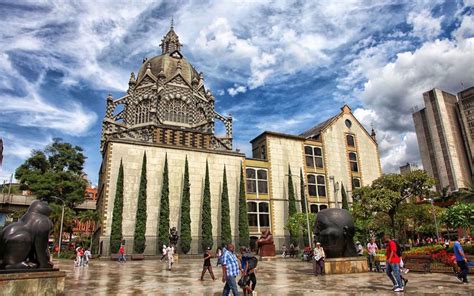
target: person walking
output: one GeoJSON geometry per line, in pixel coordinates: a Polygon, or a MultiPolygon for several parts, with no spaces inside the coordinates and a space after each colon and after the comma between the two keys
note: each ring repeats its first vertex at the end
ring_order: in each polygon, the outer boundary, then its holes
{"type": "Polygon", "coordinates": [[[170,245],[166,248],[166,252],[168,261],[168,270],[170,271],[172,270],[172,266],[174,262],[174,256],[173,258],[174,252],[174,247],[170,245]]]}
{"type": "Polygon", "coordinates": [[[216,251],[216,255],[217,259],[216,267],[220,265],[221,265],[222,261],[222,251],[221,247],[218,247],[216,251]]]}
{"type": "Polygon", "coordinates": [[[161,261],[166,257],[167,253],[166,249],[167,249],[166,245],[163,245],[162,250],[162,256],[160,260],[161,261]]]}
{"type": "Polygon", "coordinates": [[[79,250],[79,266],[82,266],[80,267],[84,266],[84,248],[80,247],[79,250]]]}
{"type": "Polygon", "coordinates": [[[387,257],[386,266],[386,271],[387,275],[393,283],[393,291],[398,292],[404,292],[404,287],[400,274],[400,258],[399,254],[400,250],[397,249],[397,245],[394,240],[391,239],[389,235],[384,235],[383,241],[386,243],[386,259],[387,257]]]}
{"type": "Polygon", "coordinates": [[[236,278],[239,274],[241,269],[240,266],[239,261],[236,256],[234,252],[235,248],[233,244],[228,244],[228,247],[223,256],[222,265],[222,282],[225,284],[222,295],[225,296],[229,295],[231,289],[234,296],[240,296],[239,292],[237,287],[236,278]]]}
{"type": "Polygon", "coordinates": [[[88,266],[90,258],[91,258],[91,253],[89,249],[87,248],[84,253],[85,265],[88,266]]]}
{"type": "Polygon", "coordinates": [[[119,263],[124,263],[126,262],[125,253],[125,249],[123,244],[122,244],[119,249],[119,255],[120,253],[118,260],[119,263]]]}
{"type": "Polygon", "coordinates": [[[370,272],[375,271],[379,272],[379,268],[378,264],[376,264],[375,260],[376,252],[378,251],[378,247],[376,243],[375,242],[375,238],[372,237],[367,245],[368,255],[369,264],[370,272]]]}
{"type": "Polygon", "coordinates": [[[322,275],[326,274],[325,273],[325,268],[324,266],[325,254],[324,250],[320,243],[321,242],[316,242],[316,247],[314,248],[313,255],[313,271],[315,276],[322,275]]]}
{"type": "Polygon", "coordinates": [[[467,259],[463,250],[462,246],[460,242],[461,237],[459,236],[457,240],[454,242],[454,246],[453,249],[457,264],[460,269],[460,272],[456,274],[457,279],[461,282],[465,284],[469,284],[467,277],[467,276],[469,272],[469,268],[467,264],[467,259]]]}
{"type": "Polygon", "coordinates": [[[212,255],[210,251],[212,249],[208,248],[207,249],[204,253],[204,258],[203,269],[202,271],[200,280],[202,281],[205,279],[203,278],[207,270],[210,273],[212,280],[215,280],[215,276],[214,276],[212,267],[211,262],[212,255]]]}

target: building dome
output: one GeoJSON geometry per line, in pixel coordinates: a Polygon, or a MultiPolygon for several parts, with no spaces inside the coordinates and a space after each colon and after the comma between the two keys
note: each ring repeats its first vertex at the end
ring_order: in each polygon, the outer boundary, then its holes
{"type": "Polygon", "coordinates": [[[186,81],[191,85],[194,78],[199,79],[199,74],[190,63],[177,52],[172,53],[165,53],[161,55],[145,60],[138,73],[137,81],[140,81],[144,76],[147,69],[149,68],[154,76],[158,77],[160,73],[163,73],[167,79],[173,77],[177,71],[179,62],[181,69],[181,74],[186,81]]]}

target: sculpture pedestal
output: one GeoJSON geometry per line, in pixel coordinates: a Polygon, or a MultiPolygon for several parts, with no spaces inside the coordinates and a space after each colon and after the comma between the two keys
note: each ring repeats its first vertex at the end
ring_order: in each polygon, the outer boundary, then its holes
{"type": "Polygon", "coordinates": [[[2,270],[0,274],[0,295],[64,295],[64,289],[66,273],[57,269],[51,270],[33,271],[17,270],[13,271],[9,270],[2,270]]]}
{"type": "Polygon", "coordinates": [[[325,274],[340,274],[359,273],[368,272],[368,264],[366,256],[360,256],[358,257],[336,258],[325,259],[325,274]]]}
{"type": "Polygon", "coordinates": [[[259,250],[259,255],[262,257],[274,257],[276,253],[275,250],[275,245],[273,244],[268,244],[261,246],[259,250]]]}

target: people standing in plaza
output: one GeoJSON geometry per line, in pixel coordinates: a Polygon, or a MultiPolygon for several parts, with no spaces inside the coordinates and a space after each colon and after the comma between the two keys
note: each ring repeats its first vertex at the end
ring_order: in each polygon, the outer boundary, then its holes
{"type": "Polygon", "coordinates": [[[123,244],[122,243],[119,249],[119,255],[118,262],[120,263],[124,263],[126,262],[125,253],[125,249],[123,244]]]}
{"type": "Polygon", "coordinates": [[[375,238],[372,237],[367,245],[368,254],[369,266],[371,272],[375,270],[378,272],[379,272],[379,267],[376,263],[375,260],[376,252],[378,251],[378,247],[376,243],[375,242],[375,238]]]}
{"type": "Polygon", "coordinates": [[[221,247],[217,247],[216,254],[217,260],[216,267],[220,265],[221,265],[222,259],[222,251],[221,247]]]}
{"type": "Polygon", "coordinates": [[[84,253],[85,265],[88,266],[90,258],[91,258],[91,253],[89,249],[90,248],[87,248],[84,253]]]}
{"type": "Polygon", "coordinates": [[[389,235],[385,235],[383,239],[386,245],[386,271],[387,275],[393,283],[393,291],[398,292],[404,292],[404,286],[400,274],[400,258],[395,241],[391,239],[389,235]]]}
{"type": "Polygon", "coordinates": [[[320,243],[321,242],[317,242],[313,252],[313,271],[315,276],[322,275],[326,274],[325,273],[325,268],[324,266],[325,254],[324,250],[320,243]]]}
{"type": "Polygon", "coordinates": [[[235,249],[234,244],[229,244],[226,251],[223,256],[222,265],[222,282],[225,284],[222,295],[225,296],[229,295],[230,291],[232,290],[234,296],[240,296],[239,292],[237,287],[236,278],[239,274],[241,269],[240,266],[239,261],[234,253],[235,249]]]}
{"type": "Polygon", "coordinates": [[[215,280],[215,276],[214,276],[212,267],[211,262],[212,255],[210,251],[211,249],[212,248],[207,248],[207,249],[204,253],[204,258],[203,269],[202,271],[200,280],[202,281],[205,279],[203,278],[207,270],[210,273],[212,280],[215,280]]]}
{"type": "Polygon", "coordinates": [[[362,244],[358,241],[356,243],[356,248],[358,256],[363,256],[364,254],[364,252],[362,244]]]}
{"type": "Polygon", "coordinates": [[[464,251],[460,242],[461,238],[460,235],[457,240],[454,242],[454,246],[453,249],[457,264],[460,269],[460,271],[456,276],[459,281],[465,284],[468,284],[468,281],[467,276],[469,272],[469,268],[467,264],[467,259],[465,255],[464,251]]]}
{"type": "Polygon", "coordinates": [[[163,245],[162,250],[162,256],[160,260],[161,261],[166,257],[167,253],[166,249],[167,249],[166,245],[163,245]]]}
{"type": "Polygon", "coordinates": [[[174,247],[170,245],[166,248],[166,252],[168,261],[168,270],[170,271],[172,270],[172,266],[174,262],[174,256],[173,258],[174,252],[174,247]]]}

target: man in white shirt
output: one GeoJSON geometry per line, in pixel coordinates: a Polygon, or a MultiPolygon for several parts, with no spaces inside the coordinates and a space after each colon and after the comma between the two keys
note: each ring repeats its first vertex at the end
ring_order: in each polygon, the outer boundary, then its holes
{"type": "Polygon", "coordinates": [[[375,262],[375,258],[378,247],[376,243],[375,242],[375,238],[371,238],[368,244],[367,243],[367,247],[369,258],[368,256],[369,262],[369,266],[371,273],[373,270],[374,267],[378,273],[379,272],[379,268],[375,262]]]}
{"type": "Polygon", "coordinates": [[[170,245],[170,246],[167,247],[166,250],[168,261],[168,270],[171,271],[173,263],[174,263],[173,254],[174,256],[174,247],[170,245]]]}

